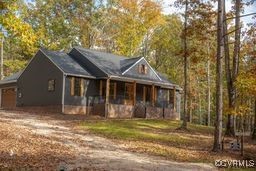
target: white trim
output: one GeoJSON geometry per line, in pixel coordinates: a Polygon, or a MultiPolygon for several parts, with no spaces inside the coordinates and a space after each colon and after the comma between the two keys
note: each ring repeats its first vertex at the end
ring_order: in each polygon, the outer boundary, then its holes
{"type": "Polygon", "coordinates": [[[109,74],[102,69],[96,64],[87,57],[76,47],[75,46],[69,53],[69,55],[71,51],[72,52],[73,49],[77,50],[82,56],[86,57],[86,59],[92,63],[94,65],[100,70],[104,73],[109,77],[109,74]]]}
{"type": "Polygon", "coordinates": [[[155,74],[158,78],[161,82],[162,80],[160,77],[150,65],[144,57],[143,57],[147,64],[155,74]]]}
{"type": "Polygon", "coordinates": [[[63,81],[62,85],[63,83],[62,87],[63,91],[62,89],[62,112],[64,115],[65,111],[65,85],[66,77],[64,73],[63,76],[63,81]]]}
{"type": "Polygon", "coordinates": [[[122,73],[123,76],[126,72],[127,72],[137,64],[144,58],[142,57],[131,66],[122,73]]]}
{"type": "Polygon", "coordinates": [[[81,77],[85,78],[96,79],[96,77],[92,76],[81,75],[77,74],[65,73],[63,73],[67,76],[70,76],[81,77]]]}
{"type": "Polygon", "coordinates": [[[18,81],[16,80],[11,80],[7,81],[1,80],[5,82],[1,83],[0,84],[1,85],[3,85],[12,83],[16,83],[18,81]]]}
{"type": "Polygon", "coordinates": [[[122,73],[122,75],[123,75],[136,65],[143,59],[144,59],[144,60],[150,68],[160,81],[162,81],[162,80],[152,67],[150,65],[144,57],[142,57],[131,66],[122,73]]]}

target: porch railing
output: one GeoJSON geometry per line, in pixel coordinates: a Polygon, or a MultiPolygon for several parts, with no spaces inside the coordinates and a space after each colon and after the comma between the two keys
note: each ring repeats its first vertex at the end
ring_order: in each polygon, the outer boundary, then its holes
{"type": "MultiPolygon", "coordinates": [[[[135,105],[140,105],[138,104],[145,106],[145,107],[149,106],[153,107],[169,108],[173,108],[173,103],[168,102],[170,101],[160,100],[156,100],[154,104],[153,105],[151,101],[148,101],[144,102],[144,101],[140,99],[136,99],[136,103],[135,105]]],[[[133,101],[133,99],[129,99],[129,98],[122,95],[117,95],[116,97],[110,96],[109,97],[109,103],[112,104],[129,105],[134,105],[133,101]]],[[[89,96],[88,99],[88,106],[93,106],[93,104],[104,104],[106,101],[106,96],[89,96]]]]}

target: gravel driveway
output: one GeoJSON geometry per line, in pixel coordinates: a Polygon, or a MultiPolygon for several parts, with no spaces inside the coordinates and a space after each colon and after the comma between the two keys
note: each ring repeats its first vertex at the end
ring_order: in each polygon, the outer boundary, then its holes
{"type": "Polygon", "coordinates": [[[171,170],[173,171],[178,170],[182,171],[187,170],[216,170],[215,166],[199,163],[182,163],[171,161],[158,157],[126,151],[122,146],[108,139],[89,134],[90,133],[73,128],[78,123],[80,119],[84,119],[83,116],[71,116],[59,114],[32,114],[27,112],[13,111],[6,111],[0,110],[0,168],[21,168],[39,170],[58,170],[62,169],[71,170],[130,170],[142,171],[155,170],[160,171],[171,170]]]}

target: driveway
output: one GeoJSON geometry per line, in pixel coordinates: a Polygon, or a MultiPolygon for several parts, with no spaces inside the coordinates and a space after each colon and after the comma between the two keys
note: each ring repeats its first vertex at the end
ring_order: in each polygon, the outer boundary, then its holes
{"type": "Polygon", "coordinates": [[[48,114],[42,113],[33,114],[28,112],[14,111],[6,111],[0,110],[0,167],[19,169],[22,168],[28,169],[53,170],[59,169],[74,170],[129,170],[140,171],[157,170],[161,171],[170,170],[174,171],[195,170],[216,170],[215,166],[201,163],[183,163],[165,160],[164,158],[127,151],[123,146],[108,139],[93,135],[87,132],[75,128],[81,119],[87,119],[83,116],[56,114],[48,114]]]}

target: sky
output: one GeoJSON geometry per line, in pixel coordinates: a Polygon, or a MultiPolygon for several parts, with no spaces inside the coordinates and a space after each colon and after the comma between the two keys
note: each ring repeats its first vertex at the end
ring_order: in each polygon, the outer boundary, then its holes
{"type": "MultiPolygon", "coordinates": [[[[166,14],[180,13],[184,13],[184,9],[178,9],[173,6],[173,5],[175,1],[176,0],[163,0],[163,13],[166,14]]],[[[245,14],[256,12],[256,0],[254,0],[254,4],[248,7],[249,6],[245,7],[244,15],[245,14]]],[[[241,19],[245,25],[248,23],[252,22],[254,20],[256,20],[256,19],[252,19],[252,16],[247,16],[249,17],[245,17],[241,18],[241,19]]],[[[226,11],[229,11],[231,8],[233,4],[232,5],[231,0],[226,0],[226,11]]],[[[217,2],[215,5],[217,9],[217,2]]]]}

